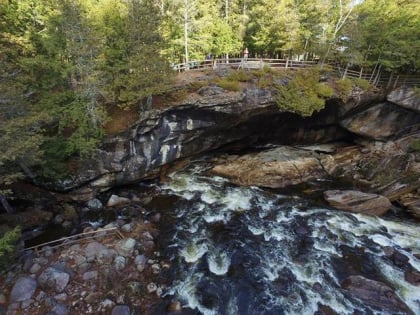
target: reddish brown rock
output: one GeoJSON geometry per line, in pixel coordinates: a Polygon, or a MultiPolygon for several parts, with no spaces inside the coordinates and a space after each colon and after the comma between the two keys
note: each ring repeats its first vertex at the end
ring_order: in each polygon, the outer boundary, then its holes
{"type": "Polygon", "coordinates": [[[414,313],[398,296],[393,289],[384,283],[365,278],[362,276],[351,276],[343,280],[342,287],[349,292],[349,294],[356,298],[362,300],[366,304],[383,311],[391,313],[398,313],[414,315],[414,313]]]}
{"type": "Polygon", "coordinates": [[[324,192],[324,198],[331,206],[340,210],[379,216],[385,214],[390,208],[392,206],[389,200],[385,197],[380,195],[374,194],[364,193],[359,191],[345,190],[330,190],[324,192]]]}

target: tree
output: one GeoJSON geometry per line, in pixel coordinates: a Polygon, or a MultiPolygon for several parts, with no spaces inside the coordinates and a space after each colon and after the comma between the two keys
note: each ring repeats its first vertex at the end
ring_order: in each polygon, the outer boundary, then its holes
{"type": "MultiPolygon", "coordinates": [[[[2,144],[0,148],[0,195],[4,194],[1,188],[25,176],[34,177],[32,167],[40,162],[42,153],[41,146],[46,138],[42,135],[43,126],[51,120],[50,115],[39,110],[34,104],[35,92],[28,83],[33,74],[23,66],[25,59],[32,55],[34,49],[31,43],[29,34],[37,32],[42,28],[42,20],[36,17],[33,6],[34,2],[14,1],[8,1],[2,0],[0,7],[0,59],[1,63],[0,72],[0,140],[2,144]]],[[[44,7],[40,6],[38,11],[42,11],[44,7]]],[[[3,205],[5,205],[5,200],[3,196],[3,205]]]]}
{"type": "Polygon", "coordinates": [[[362,55],[362,59],[365,64],[372,67],[376,64],[389,71],[412,71],[419,68],[420,62],[418,57],[420,44],[420,2],[413,0],[401,0],[397,1],[385,0],[376,1],[370,0],[366,0],[356,8],[357,17],[347,31],[353,44],[353,52],[357,51],[362,55]]]}
{"type": "Polygon", "coordinates": [[[293,50],[297,51],[300,44],[299,21],[296,9],[292,0],[284,0],[280,1],[272,0],[258,0],[249,8],[249,16],[250,20],[248,26],[246,37],[246,44],[253,51],[262,55],[267,54],[273,56],[283,57],[286,52],[289,52],[289,56],[293,54],[293,50]]]}
{"type": "Polygon", "coordinates": [[[164,48],[164,44],[160,31],[162,20],[159,9],[152,0],[131,0],[126,2],[126,9],[125,24],[128,43],[125,51],[126,61],[125,67],[121,68],[117,84],[120,91],[119,101],[124,105],[131,105],[137,103],[146,97],[163,92],[167,87],[170,82],[171,76],[171,72],[168,61],[163,58],[161,54],[164,48]]]}

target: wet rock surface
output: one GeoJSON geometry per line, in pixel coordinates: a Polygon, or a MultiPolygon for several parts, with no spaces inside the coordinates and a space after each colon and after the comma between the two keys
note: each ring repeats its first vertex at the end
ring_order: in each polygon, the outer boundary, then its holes
{"type": "Polygon", "coordinates": [[[231,156],[225,163],[216,165],[212,170],[213,174],[229,178],[235,183],[241,185],[253,185],[273,188],[286,187],[286,186],[299,184],[313,179],[325,177],[327,174],[318,160],[329,157],[324,157],[313,151],[309,151],[286,146],[282,146],[277,148],[258,153],[245,155],[239,157],[231,156]]]}
{"type": "Polygon", "coordinates": [[[341,210],[372,215],[377,215],[379,216],[385,214],[389,210],[392,205],[386,197],[375,194],[371,194],[365,193],[359,191],[345,190],[329,190],[324,192],[324,197],[331,206],[341,210]]]}
{"type": "Polygon", "coordinates": [[[373,306],[379,310],[394,313],[398,313],[414,315],[414,314],[402,300],[398,296],[391,287],[381,282],[372,280],[361,276],[350,276],[343,281],[342,286],[344,289],[348,290],[349,294],[369,305],[373,306]]]}

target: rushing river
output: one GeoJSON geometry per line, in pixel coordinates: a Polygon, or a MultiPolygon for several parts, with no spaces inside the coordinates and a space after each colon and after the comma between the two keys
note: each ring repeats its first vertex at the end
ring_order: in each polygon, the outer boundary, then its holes
{"type": "Polygon", "coordinates": [[[203,166],[198,165],[173,173],[169,182],[161,186],[160,203],[167,203],[162,222],[162,246],[172,265],[171,276],[172,283],[166,293],[167,298],[181,301],[186,314],[259,314],[314,314],[321,305],[329,306],[339,314],[385,314],[350,296],[340,285],[348,275],[361,275],[367,278],[383,282],[394,288],[399,296],[415,314],[420,314],[420,289],[404,280],[404,271],[393,263],[385,252],[391,247],[409,258],[409,264],[420,271],[420,231],[419,224],[400,221],[394,217],[380,218],[342,212],[330,209],[318,201],[309,199],[303,194],[283,194],[255,187],[240,187],[229,184],[225,179],[204,175],[203,166]]]}

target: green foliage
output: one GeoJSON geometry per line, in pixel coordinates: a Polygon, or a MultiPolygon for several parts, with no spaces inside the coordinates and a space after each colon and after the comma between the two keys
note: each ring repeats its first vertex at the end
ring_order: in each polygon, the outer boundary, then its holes
{"type": "Polygon", "coordinates": [[[363,90],[363,91],[367,91],[371,89],[372,87],[372,86],[369,81],[368,81],[364,79],[359,78],[355,78],[354,80],[353,78],[354,85],[359,88],[363,90]]]}
{"type": "Polygon", "coordinates": [[[231,91],[238,91],[240,90],[240,86],[238,81],[233,81],[226,79],[220,79],[222,80],[218,81],[217,85],[226,90],[231,91]]]}
{"type": "Polygon", "coordinates": [[[200,89],[202,87],[208,86],[210,82],[201,80],[199,81],[194,81],[189,83],[188,85],[189,91],[196,91],[200,89]]]}
{"type": "Polygon", "coordinates": [[[273,80],[271,76],[266,76],[259,78],[257,85],[259,89],[260,88],[263,89],[272,86],[273,82],[273,80]]]}
{"type": "Polygon", "coordinates": [[[420,152],[420,139],[414,139],[416,140],[412,140],[409,146],[410,151],[415,152],[420,152]]]}
{"type": "Polygon", "coordinates": [[[258,78],[260,78],[270,74],[274,74],[276,73],[275,70],[270,67],[266,66],[265,66],[260,69],[254,69],[251,71],[254,76],[258,78]]]}
{"type": "Polygon", "coordinates": [[[250,81],[253,77],[252,73],[249,72],[242,69],[239,70],[230,72],[225,78],[228,80],[242,82],[246,82],[250,81]]]}
{"type": "Polygon", "coordinates": [[[276,102],[280,110],[293,112],[305,116],[311,116],[316,111],[323,109],[325,105],[325,98],[332,96],[333,92],[331,88],[322,83],[319,82],[319,72],[314,69],[309,70],[303,70],[297,71],[287,84],[284,85],[276,84],[277,92],[276,102]]]}
{"type": "Polygon", "coordinates": [[[343,78],[343,79],[336,80],[335,83],[338,96],[345,102],[346,101],[347,101],[352,91],[353,85],[351,80],[347,78],[343,78]]]}
{"type": "Polygon", "coordinates": [[[160,31],[162,15],[152,0],[132,0],[128,1],[112,0],[51,0],[11,1],[0,0],[0,79],[0,140],[2,144],[0,151],[0,184],[7,184],[25,177],[35,177],[33,170],[43,166],[42,174],[59,172],[66,168],[61,167],[71,155],[92,156],[101,142],[104,135],[102,126],[108,121],[106,106],[117,102],[126,107],[134,105],[147,96],[164,92],[173,75],[168,63],[162,56],[163,43],[160,31]]]}
{"type": "Polygon", "coordinates": [[[16,244],[19,239],[21,235],[21,232],[20,227],[16,227],[12,230],[7,232],[1,237],[0,238],[0,268],[2,269],[6,267],[12,262],[15,257],[16,248],[16,244]]]}
{"type": "Polygon", "coordinates": [[[359,58],[358,62],[363,63],[367,66],[372,66],[377,63],[387,70],[392,71],[409,71],[420,68],[420,62],[418,56],[418,47],[420,47],[420,20],[419,16],[420,8],[420,2],[416,0],[406,0],[402,1],[386,0],[365,0],[356,8],[357,12],[357,17],[352,24],[348,25],[347,31],[351,38],[352,47],[347,53],[352,54],[359,52],[362,58],[359,58]]]}

